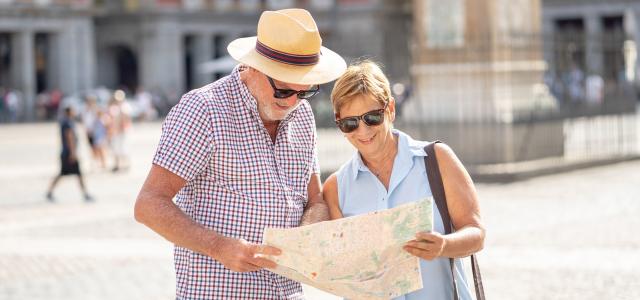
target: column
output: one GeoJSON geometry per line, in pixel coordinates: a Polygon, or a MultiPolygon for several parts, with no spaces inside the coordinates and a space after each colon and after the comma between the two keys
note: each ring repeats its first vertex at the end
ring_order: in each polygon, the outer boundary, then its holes
{"type": "Polygon", "coordinates": [[[13,57],[12,68],[12,78],[14,79],[13,88],[17,89],[22,92],[23,110],[25,116],[27,120],[33,120],[35,115],[35,96],[36,80],[34,56],[34,33],[30,31],[22,31],[13,35],[12,48],[13,57]]]}
{"type": "MultiPolygon", "coordinates": [[[[625,16],[625,25],[627,32],[630,37],[635,43],[636,49],[640,49],[640,10],[635,10],[635,9],[627,12],[626,16],[629,15],[629,23],[625,16]]],[[[636,62],[635,70],[636,76],[636,85],[638,84],[637,82],[639,81],[638,74],[640,74],[640,58],[636,62]]]]}
{"type": "Polygon", "coordinates": [[[212,38],[211,34],[200,34],[195,37],[195,51],[193,61],[194,66],[193,71],[192,77],[194,79],[196,86],[203,86],[209,84],[212,80],[212,75],[199,72],[199,66],[204,63],[213,59],[213,45],[212,38]]]}
{"type": "Polygon", "coordinates": [[[78,66],[77,76],[77,89],[82,91],[91,89],[95,87],[95,51],[93,22],[88,19],[78,20],[75,25],[75,32],[77,37],[76,42],[76,46],[79,51],[77,53],[78,66]]]}
{"type": "MultiPolygon", "coordinates": [[[[555,50],[554,37],[554,19],[549,17],[544,17],[542,24],[542,35],[541,39],[543,42],[543,50],[544,60],[546,61],[549,68],[555,68],[555,53],[554,48],[555,50]]],[[[552,73],[556,71],[553,69],[548,70],[552,73]]]]}
{"type": "MultiPolygon", "coordinates": [[[[160,90],[172,97],[179,97],[184,90],[184,51],[182,45],[182,35],[180,31],[178,22],[176,20],[156,19],[143,24],[143,30],[146,34],[142,36],[141,51],[139,54],[141,64],[140,65],[141,82],[144,88],[148,90],[160,90]]],[[[179,99],[170,99],[176,101],[179,99]]]]}
{"type": "Polygon", "coordinates": [[[601,41],[602,33],[602,29],[600,17],[595,13],[589,13],[584,18],[586,35],[585,36],[585,50],[586,70],[582,70],[587,74],[594,73],[602,74],[603,68],[603,55],[601,41]]]}
{"type": "Polygon", "coordinates": [[[70,25],[66,26],[64,30],[59,33],[59,38],[58,49],[60,65],[60,73],[58,74],[59,80],[59,89],[66,95],[72,94],[78,91],[79,72],[78,72],[80,64],[78,58],[78,53],[82,50],[78,48],[78,44],[74,26],[70,25]]]}

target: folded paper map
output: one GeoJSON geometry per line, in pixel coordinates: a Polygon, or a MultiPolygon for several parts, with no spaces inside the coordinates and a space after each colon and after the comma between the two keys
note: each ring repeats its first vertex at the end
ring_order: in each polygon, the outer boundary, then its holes
{"type": "Polygon", "coordinates": [[[399,296],[422,288],[419,260],[402,249],[405,243],[415,238],[415,234],[420,231],[430,231],[432,227],[432,197],[424,200],[402,205],[394,208],[336,220],[317,223],[311,225],[288,229],[266,228],[263,237],[264,243],[282,249],[282,255],[269,257],[279,265],[271,271],[291,279],[349,299],[387,299],[399,296]]]}

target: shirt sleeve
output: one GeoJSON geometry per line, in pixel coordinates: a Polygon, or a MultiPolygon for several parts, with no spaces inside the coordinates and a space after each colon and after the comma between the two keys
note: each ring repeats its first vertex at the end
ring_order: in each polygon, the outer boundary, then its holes
{"type": "Polygon", "coordinates": [[[72,128],[71,127],[71,126],[69,122],[67,121],[63,121],[61,124],[61,132],[62,130],[63,134],[66,134],[66,131],[72,128]]]}
{"type": "Polygon", "coordinates": [[[204,99],[194,93],[189,93],[184,95],[178,104],[172,108],[164,122],[162,129],[162,134],[153,161],[153,163],[168,170],[189,182],[191,180],[204,171],[210,162],[212,150],[212,131],[211,118],[204,99]]]}

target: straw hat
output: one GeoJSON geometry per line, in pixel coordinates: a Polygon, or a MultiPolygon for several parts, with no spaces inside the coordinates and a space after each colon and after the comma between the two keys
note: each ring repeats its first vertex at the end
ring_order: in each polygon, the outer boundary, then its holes
{"type": "Polygon", "coordinates": [[[321,84],[335,80],[344,73],[346,66],[344,59],[336,53],[321,45],[322,40],[315,22],[309,12],[303,9],[286,9],[275,11],[264,11],[259,20],[257,30],[257,36],[237,39],[230,43],[227,48],[230,55],[239,62],[254,68],[267,75],[282,82],[297,84],[321,84]]]}

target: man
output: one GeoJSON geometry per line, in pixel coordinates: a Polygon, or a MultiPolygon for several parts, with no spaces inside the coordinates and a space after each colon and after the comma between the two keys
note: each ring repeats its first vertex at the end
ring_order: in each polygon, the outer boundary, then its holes
{"type": "Polygon", "coordinates": [[[322,198],[317,157],[315,122],[308,100],[318,92],[318,85],[338,78],[346,68],[344,60],[334,52],[321,46],[321,40],[314,20],[307,11],[299,9],[263,12],[258,24],[257,37],[236,39],[228,47],[229,54],[241,63],[230,75],[204,87],[187,93],[167,116],[153,165],[136,201],[135,218],[175,244],[175,261],[178,299],[296,299],[303,298],[300,284],[265,270],[277,265],[263,256],[278,255],[281,250],[261,244],[263,229],[267,227],[287,228],[329,219],[327,207],[322,198]],[[177,193],[176,204],[171,201],[177,193]]]}
{"type": "Polygon", "coordinates": [[[75,131],[75,125],[74,120],[75,114],[72,107],[69,106],[64,109],[64,116],[60,122],[62,151],[61,150],[60,159],[61,167],[60,172],[53,180],[47,192],[46,197],[49,202],[54,202],[53,190],[61,178],[61,177],[69,175],[77,175],[81,189],[83,193],[85,202],[90,202],[94,200],[88,193],[85,186],[79,165],[77,153],[77,146],[78,140],[75,131]]]}

